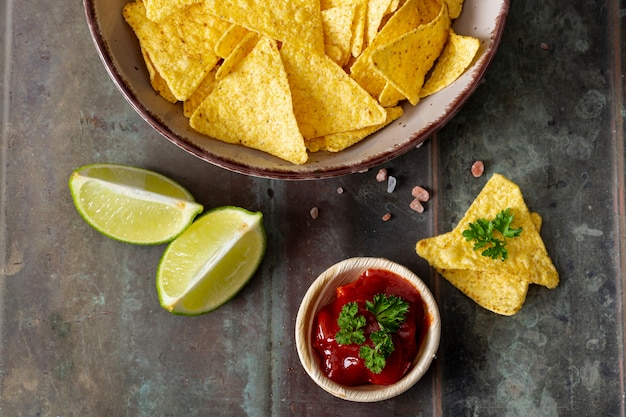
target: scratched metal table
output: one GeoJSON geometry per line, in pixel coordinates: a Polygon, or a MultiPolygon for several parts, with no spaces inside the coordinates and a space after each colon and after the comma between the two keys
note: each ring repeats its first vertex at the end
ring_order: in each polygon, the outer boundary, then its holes
{"type": "Polygon", "coordinates": [[[2,98],[0,232],[0,416],[625,416],[624,313],[625,230],[624,107],[624,1],[546,0],[513,1],[501,47],[480,88],[453,120],[420,147],[384,165],[399,181],[393,194],[375,180],[376,170],[333,179],[310,182],[283,182],[236,175],[193,158],[160,137],[135,114],[106,75],[90,39],[81,2],[64,0],[6,0],[0,3],[0,90],[2,98]],[[102,160],[155,169],[181,182],[207,207],[231,204],[264,211],[269,245],[261,270],[233,301],[212,314],[194,318],[174,317],[159,307],[153,280],[163,247],[136,247],[109,240],[89,228],[74,210],[66,181],[75,167],[102,160]],[[442,342],[434,364],[418,385],[393,400],[365,405],[336,400],[314,385],[300,366],[294,345],[294,315],[309,284],[323,269],[344,258],[361,255],[386,257],[410,267],[428,283],[440,305],[443,322],[442,342]],[[478,307],[434,273],[413,251],[416,240],[451,229],[493,172],[501,172],[520,184],[530,208],[544,216],[542,235],[562,278],[556,290],[531,286],[523,311],[512,317],[500,317],[478,307]],[[409,209],[413,185],[425,185],[434,194],[422,215],[409,209]],[[475,159],[485,160],[487,174],[476,180],[468,170],[475,159]],[[309,216],[311,207],[319,207],[319,218],[309,216]],[[387,211],[394,217],[386,223],[380,219],[387,211]]]}

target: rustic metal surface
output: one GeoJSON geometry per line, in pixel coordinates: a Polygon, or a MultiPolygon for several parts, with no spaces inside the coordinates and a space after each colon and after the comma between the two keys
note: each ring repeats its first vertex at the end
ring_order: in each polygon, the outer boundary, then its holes
{"type": "Polygon", "coordinates": [[[552,0],[513,1],[501,47],[481,86],[457,116],[422,147],[384,165],[399,181],[393,194],[375,180],[375,171],[322,181],[282,182],[235,175],[193,158],[160,137],[137,116],[108,79],[90,40],[81,3],[62,0],[10,0],[0,3],[0,90],[2,101],[0,196],[0,416],[533,416],[624,416],[624,302],[625,240],[623,90],[624,3],[552,0]],[[174,317],[159,307],[153,280],[163,247],[135,247],[110,240],[90,229],[73,208],[67,185],[70,172],[79,165],[100,161],[125,163],[157,170],[184,184],[207,207],[229,204],[264,211],[269,245],[261,270],[234,300],[212,314],[195,318],[174,317]],[[438,357],[424,379],[402,396],[382,403],[361,405],[333,398],[314,385],[299,365],[293,338],[295,314],[306,288],[323,269],[348,256],[384,256],[410,267],[428,283],[440,303],[444,330],[438,357]],[[492,172],[501,172],[521,185],[529,207],[544,217],[542,236],[562,278],[555,291],[532,286],[523,310],[509,319],[482,310],[431,271],[413,250],[416,240],[451,229],[492,172]],[[423,215],[409,209],[412,185],[423,185],[433,192],[423,215]],[[476,158],[486,161],[486,175],[475,180],[468,169],[476,158]],[[319,218],[309,217],[311,207],[319,207],[319,218]],[[393,214],[389,222],[380,220],[387,211],[393,214]]]}

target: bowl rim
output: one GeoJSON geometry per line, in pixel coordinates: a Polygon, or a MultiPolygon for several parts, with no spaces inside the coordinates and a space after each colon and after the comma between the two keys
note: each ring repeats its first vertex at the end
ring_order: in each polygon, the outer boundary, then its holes
{"type": "Polygon", "coordinates": [[[325,167],[309,168],[303,169],[267,166],[267,167],[256,166],[222,158],[220,155],[214,154],[187,140],[160,120],[159,116],[150,111],[133,88],[127,84],[120,70],[116,65],[106,41],[103,37],[95,6],[96,0],[84,0],[83,3],[89,30],[98,54],[109,76],[128,103],[152,128],[174,145],[194,156],[211,164],[233,172],[260,178],[287,180],[311,180],[338,177],[368,170],[395,158],[422,144],[454,117],[477,88],[493,59],[500,43],[511,0],[500,0],[501,7],[491,34],[489,45],[472,71],[472,80],[446,107],[446,112],[427,124],[423,129],[410,133],[403,142],[352,163],[347,162],[335,164],[325,167]]]}
{"type": "Polygon", "coordinates": [[[296,317],[295,334],[297,352],[301,363],[306,372],[316,384],[331,395],[345,400],[357,402],[373,402],[385,400],[402,394],[419,381],[429,368],[438,351],[441,334],[441,319],[436,301],[426,284],[414,273],[404,266],[385,258],[367,257],[356,257],[343,260],[329,267],[317,277],[308,289],[303,298],[296,317]],[[311,343],[312,329],[315,318],[320,309],[329,303],[335,297],[322,298],[322,290],[332,283],[333,289],[356,279],[365,271],[372,268],[389,270],[411,283],[420,294],[430,320],[429,328],[421,344],[412,367],[398,382],[387,386],[369,384],[356,387],[346,387],[331,380],[324,375],[319,367],[317,355],[311,343]]]}

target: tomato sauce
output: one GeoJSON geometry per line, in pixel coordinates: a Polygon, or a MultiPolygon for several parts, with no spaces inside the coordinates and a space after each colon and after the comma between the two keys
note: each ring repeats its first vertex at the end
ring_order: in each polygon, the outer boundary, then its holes
{"type": "Polygon", "coordinates": [[[419,293],[411,284],[391,271],[375,269],[371,269],[364,272],[356,281],[337,288],[335,300],[320,311],[313,329],[313,345],[321,358],[320,365],[324,374],[333,381],[346,386],[356,386],[366,384],[390,385],[398,381],[410,368],[417,353],[427,326],[424,310],[424,305],[419,293]],[[386,360],[386,364],[380,373],[374,373],[365,366],[365,362],[359,355],[360,345],[355,343],[340,345],[335,339],[335,334],[340,330],[337,320],[343,306],[350,302],[357,302],[360,314],[366,318],[366,325],[363,331],[368,341],[370,334],[380,329],[378,322],[372,313],[366,309],[366,301],[371,301],[375,295],[380,293],[400,297],[410,305],[404,321],[392,336],[394,346],[394,350],[386,360]]]}

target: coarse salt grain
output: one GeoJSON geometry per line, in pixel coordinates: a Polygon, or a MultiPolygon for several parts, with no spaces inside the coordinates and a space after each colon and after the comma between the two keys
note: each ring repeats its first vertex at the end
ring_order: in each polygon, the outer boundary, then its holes
{"type": "Polygon", "coordinates": [[[410,208],[415,211],[419,213],[423,213],[424,212],[424,208],[420,201],[416,197],[410,204],[410,208]]]}
{"type": "Polygon", "coordinates": [[[430,196],[429,192],[424,188],[420,186],[414,186],[412,190],[412,196],[422,202],[426,202],[429,200],[430,196]]]}
{"type": "Polygon", "coordinates": [[[386,169],[385,168],[381,168],[378,172],[376,176],[376,180],[379,182],[383,182],[387,180],[388,176],[388,173],[386,169]]]}
{"type": "Polygon", "coordinates": [[[484,165],[483,161],[479,160],[476,160],[471,167],[471,171],[472,175],[476,178],[481,177],[484,172],[484,165]]]}
{"type": "Polygon", "coordinates": [[[313,207],[312,209],[311,207],[310,214],[311,218],[316,219],[319,215],[319,211],[318,207],[313,207]]]}
{"type": "Polygon", "coordinates": [[[397,182],[396,178],[392,176],[389,176],[388,179],[387,191],[388,193],[392,193],[395,189],[397,182]]]}

